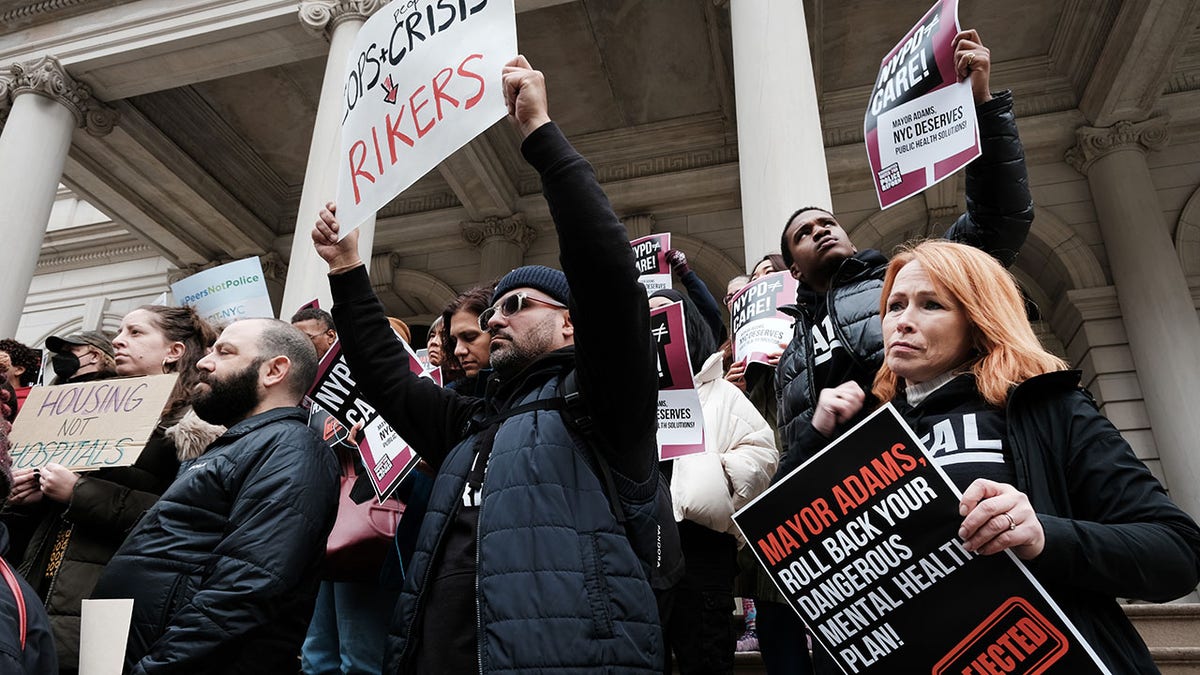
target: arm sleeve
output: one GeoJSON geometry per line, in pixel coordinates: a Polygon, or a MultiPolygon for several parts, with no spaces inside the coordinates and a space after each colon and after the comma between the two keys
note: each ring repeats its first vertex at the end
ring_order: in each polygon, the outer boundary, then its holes
{"type": "Polygon", "coordinates": [[[795,422],[787,427],[795,431],[796,437],[788,439],[785,444],[785,448],[781,453],[775,480],[779,480],[794,470],[819,451],[832,442],[813,427],[811,422],[814,409],[811,408],[799,414],[795,422]]]}
{"type": "Polygon", "coordinates": [[[1058,582],[1111,596],[1161,602],[1175,599],[1195,589],[1200,580],[1200,533],[1195,522],[1171,501],[1163,488],[1107,419],[1089,405],[1079,405],[1073,416],[1070,447],[1065,474],[1072,518],[1037,514],[1045,532],[1044,552],[1031,562],[1031,569],[1058,582]]]}
{"type": "Polygon", "coordinates": [[[712,332],[714,340],[720,345],[726,338],[726,331],[719,305],[706,286],[695,272],[690,270],[679,278],[687,291],[690,298],[694,303],[712,332]]]}
{"type": "Polygon", "coordinates": [[[977,107],[977,113],[982,154],[966,168],[966,193],[967,211],[945,232],[945,238],[976,247],[991,254],[1007,267],[1013,263],[1030,230],[1034,212],[1023,148],[1017,129],[1011,91],[996,94],[993,99],[977,107]]]}
{"type": "Polygon", "coordinates": [[[737,510],[762,493],[770,484],[779,463],[779,453],[776,447],[774,433],[763,417],[735,386],[722,380],[715,384],[730,389],[728,397],[732,402],[729,412],[732,424],[732,441],[721,455],[721,461],[733,492],[733,509],[737,510]]]}
{"type": "Polygon", "coordinates": [[[569,143],[553,122],[541,126],[526,138],[521,149],[528,163],[538,171],[559,241],[560,262],[571,290],[570,313],[575,332],[576,368],[580,388],[604,442],[599,444],[615,471],[635,481],[647,481],[656,465],[656,435],[657,372],[646,291],[640,284],[626,230],[616,216],[589,163],[569,143]]]}
{"type": "Polygon", "coordinates": [[[214,551],[196,592],[172,617],[169,626],[139,663],[135,672],[186,672],[193,664],[212,663],[222,646],[269,623],[279,621],[279,607],[295,607],[293,596],[321,558],[337,506],[337,463],[328,452],[282,441],[265,449],[262,461],[247,471],[229,516],[228,531],[214,551]]]}
{"type": "Polygon", "coordinates": [[[144,512],[158,500],[159,494],[135,489],[109,481],[85,475],[80,477],[76,484],[64,517],[74,523],[88,527],[102,529],[119,535],[130,530],[144,512]]]}
{"type": "Polygon", "coordinates": [[[433,468],[438,468],[448,452],[461,439],[463,427],[478,405],[479,399],[461,396],[411,372],[408,355],[396,337],[370,284],[367,269],[365,265],[329,277],[334,304],[332,311],[343,352],[363,396],[374,406],[385,421],[433,468]]]}

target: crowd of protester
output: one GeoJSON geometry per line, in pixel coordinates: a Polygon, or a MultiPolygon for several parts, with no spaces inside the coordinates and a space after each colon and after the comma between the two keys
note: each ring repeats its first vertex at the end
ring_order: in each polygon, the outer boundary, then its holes
{"type": "Polygon", "coordinates": [[[6,434],[41,371],[41,351],[12,340],[0,340],[0,495],[5,498],[0,534],[7,584],[0,586],[0,671],[76,673],[83,598],[134,598],[124,669],[129,673],[636,672],[731,673],[738,650],[757,649],[770,674],[839,673],[753,557],[731,515],[881,405],[890,401],[920,436],[942,421],[967,418],[993,445],[969,458],[933,453],[960,491],[964,548],[986,555],[1009,550],[1025,561],[1112,672],[1156,672],[1148,651],[1115,599],[1166,601],[1190,592],[1200,583],[1200,528],[1180,510],[1079,385],[1079,374],[1039,346],[1010,273],[1034,216],[1011,94],[989,90],[990,55],[973,30],[956,40],[955,61],[974,93],[983,155],[966,169],[966,212],[939,239],[912,244],[893,257],[856,248],[832,211],[822,206],[799,207],[783,225],[779,252],[768,252],[717,300],[676,249],[665,255],[682,288],[647,294],[639,281],[628,238],[590,167],[550,119],[543,76],[519,56],[505,67],[502,85],[524,158],[539,175],[559,240],[561,269],[527,265],[454,298],[429,328],[425,353],[443,381],[420,377],[409,368],[407,325],[386,316],[357,251],[357,231],[342,232],[332,202],[319,215],[311,240],[329,269],[332,312],[310,307],[283,321],[247,318],[216,330],[187,307],[143,306],[126,314],[115,337],[89,330],[45,340],[54,386],[175,372],[179,377],[146,446],[133,465],[79,473],[52,462],[35,469],[10,469],[6,434]],[[319,360],[337,345],[369,403],[422,458],[391,497],[399,517],[393,542],[348,575],[325,560],[330,532],[355,505],[339,498],[339,480],[366,485],[354,427],[329,444],[312,432],[303,400],[317,378],[319,360]],[[690,368],[704,415],[704,452],[660,463],[656,446],[658,379],[649,311],[681,302],[690,368]],[[736,361],[726,311],[745,285],[778,271],[798,279],[793,334],[761,363],[736,361]]]}

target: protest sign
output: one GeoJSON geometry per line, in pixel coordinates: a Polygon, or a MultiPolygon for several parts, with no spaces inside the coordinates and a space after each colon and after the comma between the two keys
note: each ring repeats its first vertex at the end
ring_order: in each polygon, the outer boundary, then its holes
{"type": "Polygon", "coordinates": [[[517,54],[514,0],[396,0],[376,12],[359,30],[348,60],[348,71],[345,77],[337,201],[342,236],[358,226],[399,193],[506,114],[502,85],[502,67],[517,54]]]}
{"type": "Polygon", "coordinates": [[[9,434],[13,468],[39,468],[49,463],[56,463],[79,472],[109,467],[133,465],[156,426],[178,378],[177,373],[141,377],[110,379],[32,388],[9,434]]]}
{"type": "Polygon", "coordinates": [[[128,641],[134,599],[83,599],[81,606],[79,654],[79,675],[121,675],[128,641]]]}
{"type": "Polygon", "coordinates": [[[679,301],[651,310],[651,331],[657,346],[659,390],[657,415],[658,421],[657,435],[660,460],[670,460],[692,454],[704,452],[704,425],[701,405],[692,375],[683,317],[683,305],[679,301]]]}
{"type": "MultiPolygon", "coordinates": [[[[340,342],[335,342],[322,359],[318,371],[318,375],[307,397],[346,428],[362,423],[358,444],[362,460],[378,497],[382,502],[415,465],[420,458],[379,415],[375,407],[363,397],[341,350],[340,342]]],[[[412,350],[397,335],[397,339],[408,351],[410,371],[419,376],[432,377],[424,371],[412,350]]],[[[340,441],[338,429],[330,429],[330,437],[340,441]]]]}
{"type": "Polygon", "coordinates": [[[920,192],[951,175],[979,156],[981,151],[973,96],[969,80],[958,83],[953,54],[953,39],[960,29],[957,14],[957,0],[940,0],[883,59],[865,116],[864,127],[865,143],[881,208],[885,209],[912,195],[920,192]]]}
{"type": "Polygon", "coordinates": [[[631,245],[635,258],[635,264],[639,273],[638,281],[644,285],[648,295],[660,290],[672,288],[671,269],[665,258],[665,254],[670,248],[670,233],[661,233],[639,238],[631,241],[631,245]]]}
{"type": "Polygon", "coordinates": [[[891,405],[886,405],[735,514],[733,518],[771,579],[845,673],[876,672],[968,675],[1108,672],[1044,589],[1011,552],[987,556],[968,552],[956,535],[963,518],[958,514],[960,495],[891,405]]]}
{"type": "Polygon", "coordinates": [[[193,307],[197,314],[211,322],[219,323],[246,318],[275,318],[260,261],[257,257],[250,257],[205,270],[171,284],[172,293],[181,305],[193,307]]]}
{"type": "Polygon", "coordinates": [[[735,362],[759,363],[768,364],[769,354],[779,351],[781,342],[785,343],[790,341],[794,319],[778,311],[778,307],[795,303],[798,284],[789,272],[776,272],[759,278],[743,288],[730,300],[731,330],[733,337],[735,362]]]}

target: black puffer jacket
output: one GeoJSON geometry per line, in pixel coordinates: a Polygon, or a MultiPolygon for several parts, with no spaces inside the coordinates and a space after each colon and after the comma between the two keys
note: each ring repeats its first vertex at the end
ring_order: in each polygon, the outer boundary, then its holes
{"type": "Polygon", "coordinates": [[[339,466],[326,445],[307,428],[307,413],[299,408],[277,408],[243,420],[213,442],[200,458],[182,464],[180,476],[145,515],[115,555],[98,581],[93,598],[133,598],[135,602],[125,667],[133,673],[295,673],[296,658],[311,615],[318,582],[318,569],[338,505],[339,466]]]}
{"type": "MultiPolygon", "coordinates": [[[[1113,673],[1158,673],[1144,642],[1115,601],[1117,597],[1163,602],[1188,594],[1200,581],[1200,531],[1194,521],[1170,500],[1162,486],[1138,458],[1116,428],[1097,409],[1090,396],[1078,388],[1079,371],[1063,371],[1033,377],[1014,389],[1007,405],[1007,447],[1011,451],[1016,487],[1028,496],[1046,535],[1043,553],[1026,564],[1113,673]]],[[[904,417],[944,414],[943,405],[959,405],[959,400],[935,399],[936,393],[915,409],[900,404],[904,417]]]]}
{"type": "MultiPolygon", "coordinates": [[[[814,368],[810,330],[828,314],[838,340],[854,361],[854,371],[848,379],[860,382],[867,391],[882,361],[882,335],[878,316],[880,296],[888,259],[876,250],[864,250],[843,262],[824,297],[801,284],[796,305],[780,309],[796,317],[793,339],[784,351],[775,374],[776,395],[779,405],[779,421],[783,444],[778,476],[786,475],[807,458],[799,449],[807,447],[823,447],[826,443],[810,423],[819,393],[811,377],[814,368]]],[[[967,210],[945,233],[945,238],[986,250],[1007,267],[1013,263],[1028,234],[1033,218],[1033,207],[1023,149],[1017,131],[1011,92],[1003,92],[977,108],[982,154],[966,169],[966,192],[967,210]]]]}
{"type": "MultiPolygon", "coordinates": [[[[24,599],[25,645],[21,644],[21,621],[16,598],[4,581],[0,579],[0,673],[18,675],[56,675],[59,671],[49,620],[32,587],[14,570],[12,575],[24,599]]],[[[0,553],[8,549],[8,533],[4,525],[0,523],[0,553]]]]}

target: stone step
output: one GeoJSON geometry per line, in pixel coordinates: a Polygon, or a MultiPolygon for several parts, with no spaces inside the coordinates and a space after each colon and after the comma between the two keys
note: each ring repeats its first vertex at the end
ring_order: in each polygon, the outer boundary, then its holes
{"type": "MultiPolygon", "coordinates": [[[[1176,604],[1134,604],[1122,606],[1126,613],[1147,644],[1156,663],[1164,675],[1194,675],[1200,672],[1200,603],[1180,603],[1176,604]]],[[[739,674],[758,674],[766,672],[759,652],[737,653],[735,660],[735,672],[739,674]]]]}

